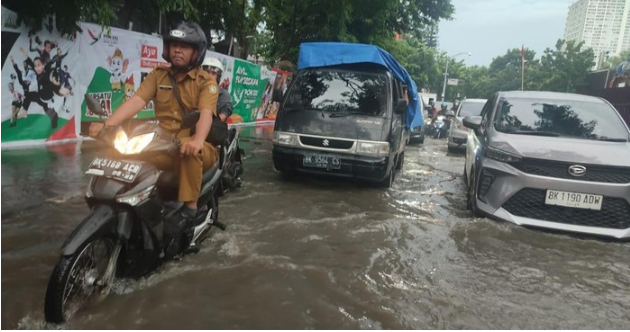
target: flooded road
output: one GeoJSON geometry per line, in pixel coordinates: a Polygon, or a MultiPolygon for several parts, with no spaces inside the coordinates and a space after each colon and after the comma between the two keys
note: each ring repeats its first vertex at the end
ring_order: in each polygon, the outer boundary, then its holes
{"type": "Polygon", "coordinates": [[[88,178],[82,174],[99,149],[89,143],[34,150],[2,151],[2,328],[135,329],[584,329],[623,329],[630,325],[630,244],[584,238],[529,229],[483,218],[473,218],[465,208],[463,170],[464,154],[448,154],[445,142],[427,138],[425,144],[408,146],[404,166],[392,189],[385,190],[346,181],[315,178],[285,178],[272,170],[270,128],[244,128],[245,169],[243,189],[227,194],[220,202],[220,219],[229,226],[226,232],[217,232],[203,244],[201,252],[167,264],[142,280],[118,280],[108,300],[83,312],[63,326],[47,325],[43,319],[43,302],[48,279],[59,254],[60,245],[88,211],[82,198],[88,178]]]}

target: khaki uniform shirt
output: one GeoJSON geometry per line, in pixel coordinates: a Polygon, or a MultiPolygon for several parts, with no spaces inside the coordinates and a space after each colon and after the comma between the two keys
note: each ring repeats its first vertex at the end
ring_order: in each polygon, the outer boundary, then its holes
{"type": "Polygon", "coordinates": [[[171,80],[168,74],[175,74],[171,68],[159,66],[147,75],[136,93],[141,99],[147,103],[151,100],[155,100],[155,116],[159,121],[159,125],[168,132],[174,133],[179,130],[183,117],[181,108],[173,92],[172,88],[178,88],[181,99],[186,109],[183,112],[208,110],[212,111],[215,116],[217,115],[217,102],[219,94],[219,88],[215,81],[205,72],[199,68],[192,69],[181,79],[177,80],[177,87],[172,87],[171,80]]]}

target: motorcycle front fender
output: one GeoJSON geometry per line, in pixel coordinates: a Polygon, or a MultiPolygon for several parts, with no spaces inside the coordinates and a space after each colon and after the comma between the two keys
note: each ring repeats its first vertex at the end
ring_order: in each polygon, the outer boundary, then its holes
{"type": "Polygon", "coordinates": [[[71,255],[75,253],[79,247],[93,236],[97,234],[109,232],[116,235],[117,229],[117,218],[116,211],[111,207],[107,205],[96,205],[91,211],[70,235],[63,245],[62,248],[62,255],[71,255]]]}

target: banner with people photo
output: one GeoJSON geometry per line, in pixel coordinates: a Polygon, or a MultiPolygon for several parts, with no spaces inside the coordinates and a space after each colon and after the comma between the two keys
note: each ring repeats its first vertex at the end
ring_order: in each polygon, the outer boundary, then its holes
{"type": "MultiPolygon", "coordinates": [[[[156,65],[169,65],[162,58],[163,41],[160,37],[121,29],[104,27],[88,23],[78,23],[82,31],[72,34],[63,34],[55,30],[54,19],[45,20],[42,31],[30,34],[26,26],[17,26],[17,14],[2,7],[2,62],[1,135],[2,147],[77,138],[86,133],[91,122],[100,121],[99,117],[88,110],[83,99],[86,93],[99,100],[107,117],[135,93],[146,76],[156,65]]],[[[208,50],[207,56],[215,57],[222,62],[224,69],[220,85],[230,93],[234,109],[227,122],[233,124],[276,119],[277,108],[290,79],[289,73],[261,66],[208,50]]],[[[154,117],[154,103],[150,102],[135,118],[150,119],[154,117]]]]}
{"type": "Polygon", "coordinates": [[[78,65],[83,61],[79,51],[78,34],[63,34],[55,30],[53,20],[46,21],[43,29],[36,33],[30,34],[27,29],[17,26],[17,15],[3,7],[2,12],[2,63],[1,78],[3,90],[1,104],[1,142],[40,141],[76,138],[75,109],[81,94],[77,94],[74,88],[78,82],[77,78],[81,70],[78,65]]]}
{"type": "Polygon", "coordinates": [[[285,94],[292,77],[291,73],[275,68],[271,70],[266,86],[263,90],[263,94],[259,105],[256,109],[255,121],[259,122],[262,121],[274,121],[278,112],[281,101],[285,94]]]}

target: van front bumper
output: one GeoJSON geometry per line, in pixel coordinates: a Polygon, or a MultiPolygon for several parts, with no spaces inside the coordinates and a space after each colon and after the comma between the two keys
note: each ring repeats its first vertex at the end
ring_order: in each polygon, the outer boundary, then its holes
{"type": "Polygon", "coordinates": [[[274,145],[272,151],[272,157],[275,169],[279,171],[288,172],[295,172],[317,174],[337,177],[352,178],[373,182],[379,182],[384,180],[391,170],[390,157],[372,157],[320,151],[298,148],[291,148],[274,145]],[[311,156],[320,156],[330,158],[338,158],[340,164],[338,169],[333,167],[323,168],[313,167],[304,165],[304,159],[311,156]]]}

